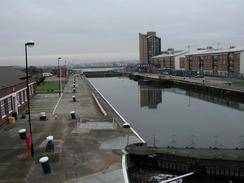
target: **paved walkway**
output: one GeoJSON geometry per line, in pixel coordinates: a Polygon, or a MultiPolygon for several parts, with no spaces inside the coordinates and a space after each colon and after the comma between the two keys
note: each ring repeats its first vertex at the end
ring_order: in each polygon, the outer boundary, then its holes
{"type": "MultiPolygon", "coordinates": [[[[7,125],[0,130],[0,182],[33,182],[37,183],[42,182],[67,182],[102,183],[107,182],[120,183],[124,182],[121,163],[122,159],[122,149],[128,144],[139,141],[132,132],[128,129],[121,128],[120,122],[112,122],[113,114],[108,111],[108,116],[104,117],[97,107],[91,95],[91,89],[81,77],[76,77],[76,82],[77,88],[76,93],[72,92],[74,78],[71,77],[68,83],[65,87],[64,93],[53,114],[53,111],[59,99],[57,94],[44,94],[35,96],[32,102],[31,114],[32,114],[33,137],[35,150],[35,156],[29,163],[26,157],[26,152],[25,141],[21,140],[18,135],[18,130],[23,127],[28,129],[27,119],[18,119],[15,125],[11,126],[7,125]],[[41,166],[38,162],[39,158],[47,155],[52,169],[52,174],[48,175],[43,174],[41,166]],[[49,134],[54,136],[55,152],[45,152],[46,138],[49,134]],[[48,121],[39,121],[40,112],[46,112],[48,116],[48,121]],[[76,120],[72,120],[70,114],[73,109],[76,113],[76,120]],[[77,102],[72,101],[72,95],[76,96],[77,102]]],[[[109,106],[104,106],[106,110],[109,106]]]]}

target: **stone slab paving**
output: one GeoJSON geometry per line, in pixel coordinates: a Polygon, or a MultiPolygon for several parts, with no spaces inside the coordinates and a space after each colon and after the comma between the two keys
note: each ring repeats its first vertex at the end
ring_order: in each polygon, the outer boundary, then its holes
{"type": "MultiPolygon", "coordinates": [[[[0,146],[0,182],[28,182],[26,179],[33,166],[35,165],[35,161],[38,156],[40,149],[36,148],[37,152],[37,157],[32,159],[34,160],[29,162],[27,160],[27,155],[26,144],[25,140],[20,140],[19,133],[18,135],[18,130],[24,128],[29,129],[28,118],[22,120],[20,114],[17,120],[14,125],[7,125],[3,126],[0,130],[0,139],[1,137],[0,146]]],[[[48,132],[43,132],[41,131],[47,127],[48,121],[43,122],[39,121],[39,116],[41,111],[45,111],[49,114],[53,111],[53,106],[57,103],[58,97],[52,95],[48,95],[48,101],[46,95],[36,95],[32,101],[31,113],[32,125],[33,136],[34,142],[34,147],[41,141],[45,138],[48,132]]],[[[52,125],[49,126],[52,128],[52,125]]]]}
{"type": "Polygon", "coordinates": [[[116,170],[104,173],[100,173],[96,174],[86,177],[82,178],[82,180],[78,180],[71,182],[74,183],[92,183],[90,182],[99,183],[121,183],[121,179],[123,179],[123,176],[122,171],[123,170],[120,169],[116,170]]]}

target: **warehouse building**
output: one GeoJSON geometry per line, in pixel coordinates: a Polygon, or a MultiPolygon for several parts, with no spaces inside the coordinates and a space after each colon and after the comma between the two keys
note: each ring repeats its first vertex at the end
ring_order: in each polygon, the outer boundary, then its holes
{"type": "MultiPolygon", "coordinates": [[[[7,122],[7,118],[13,114],[11,113],[17,113],[17,114],[22,112],[25,111],[25,107],[27,104],[27,89],[25,79],[26,76],[25,73],[13,67],[5,66],[0,66],[0,126],[7,122]]],[[[35,83],[33,79],[29,79],[29,94],[31,99],[34,94],[34,89],[35,83]]]]}

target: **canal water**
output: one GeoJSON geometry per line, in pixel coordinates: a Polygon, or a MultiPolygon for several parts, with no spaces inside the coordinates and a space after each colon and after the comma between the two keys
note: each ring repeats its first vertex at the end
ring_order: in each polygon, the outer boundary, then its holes
{"type": "Polygon", "coordinates": [[[220,97],[203,94],[199,92],[194,92],[189,89],[171,88],[165,88],[161,86],[139,85],[136,81],[123,77],[116,77],[112,78],[88,78],[94,85],[117,110],[131,125],[142,137],[149,145],[182,147],[223,148],[244,148],[244,104],[228,100],[220,97]]]}

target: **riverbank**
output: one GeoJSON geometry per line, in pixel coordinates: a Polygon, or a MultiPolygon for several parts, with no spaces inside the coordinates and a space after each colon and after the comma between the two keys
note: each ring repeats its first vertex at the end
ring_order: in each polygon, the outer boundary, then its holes
{"type": "Polygon", "coordinates": [[[210,77],[198,78],[190,77],[168,76],[161,76],[157,74],[140,73],[136,72],[134,73],[127,73],[128,76],[136,80],[145,80],[149,83],[159,84],[175,85],[176,86],[186,88],[191,88],[191,90],[196,90],[212,94],[220,95],[224,97],[230,98],[236,101],[244,101],[244,81],[240,80],[217,78],[210,77]]]}
{"type": "Polygon", "coordinates": [[[1,148],[0,161],[0,182],[73,182],[112,182],[120,183],[124,182],[124,178],[122,168],[122,158],[123,154],[122,150],[129,144],[140,142],[136,135],[129,129],[125,129],[121,127],[122,121],[113,111],[108,104],[104,101],[100,97],[87,81],[76,76],[76,93],[72,93],[74,77],[70,77],[64,89],[64,93],[59,98],[57,94],[38,94],[33,98],[31,106],[31,113],[33,136],[35,155],[30,161],[27,161],[25,142],[19,139],[18,130],[22,128],[28,128],[27,119],[18,119],[14,125],[7,125],[2,128],[0,134],[1,140],[0,144],[1,148]],[[52,172],[50,175],[43,174],[41,166],[38,162],[41,156],[48,156],[52,172]],[[55,148],[54,152],[48,152],[45,150],[47,141],[46,137],[50,135],[54,136],[54,142],[55,148]],[[91,94],[95,93],[98,99],[102,104],[108,115],[104,116],[98,108],[91,94]],[[43,122],[39,120],[40,112],[46,112],[48,120],[43,122]],[[70,111],[75,111],[76,119],[71,119],[70,111]],[[76,103],[71,99],[74,94],[76,97],[76,103]]]}

